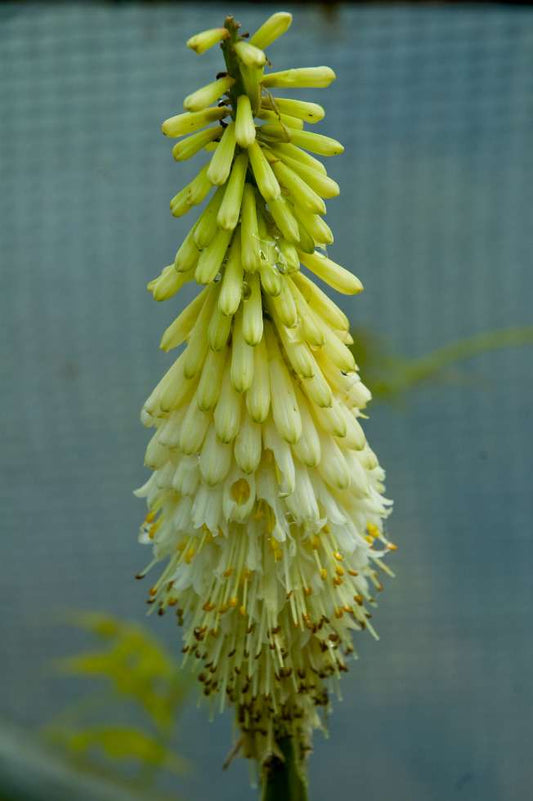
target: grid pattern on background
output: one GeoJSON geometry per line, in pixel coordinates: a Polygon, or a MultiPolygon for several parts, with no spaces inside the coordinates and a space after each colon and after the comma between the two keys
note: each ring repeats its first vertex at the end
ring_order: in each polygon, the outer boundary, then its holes
{"type": "MultiPolygon", "coordinates": [[[[50,677],[49,662],[81,643],[54,622],[65,608],[98,609],[143,620],[143,590],[130,579],[148,557],[134,539],[143,509],[130,490],[144,481],[142,458],[146,435],[138,421],[138,408],[169,360],[156,349],[160,333],[189,296],[164,306],[151,303],[144,284],[170,261],[191,220],[171,220],[167,200],[192,175],[195,165],[175,166],[157,127],[188,91],[209,81],[221,62],[216,51],[197,58],[182,45],[187,36],[222,19],[228,8],[216,5],[3,5],[0,9],[0,217],[1,221],[0,370],[3,397],[2,468],[2,710],[6,716],[31,726],[48,721],[79,687],[50,677]]],[[[362,642],[362,658],[344,682],[345,701],[336,704],[328,742],[319,737],[311,771],[315,798],[327,797],[333,776],[338,793],[364,791],[366,799],[491,801],[526,797],[532,785],[529,758],[531,690],[531,451],[532,350],[518,347],[470,360],[460,380],[425,387],[394,406],[374,404],[368,436],[388,471],[389,492],[397,504],[390,527],[401,548],[393,562],[398,578],[388,583],[375,620],[382,642],[362,642]]],[[[319,97],[328,111],[322,130],[344,142],[347,152],[331,162],[331,175],[341,183],[342,197],[329,203],[328,222],[337,236],[331,254],[356,272],[367,288],[362,298],[340,300],[356,323],[385,338],[397,352],[416,357],[465,335],[531,322],[531,211],[533,204],[533,14],[525,9],[400,7],[390,8],[338,7],[332,11],[296,6],[294,28],[272,50],[276,68],[330,63],[339,80],[319,97]]],[[[231,735],[228,716],[211,724],[192,704],[185,714],[180,750],[197,766],[178,786],[184,799],[209,799],[213,772],[226,756],[231,735]]],[[[244,764],[216,777],[218,801],[250,798],[244,764]]],[[[255,4],[234,9],[252,30],[272,9],[255,4]]],[[[149,622],[179,653],[178,638],[168,620],[149,622]]]]}

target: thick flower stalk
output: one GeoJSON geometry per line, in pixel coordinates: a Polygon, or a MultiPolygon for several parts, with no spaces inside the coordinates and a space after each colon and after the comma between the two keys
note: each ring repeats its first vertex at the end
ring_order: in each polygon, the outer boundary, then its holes
{"type": "Polygon", "coordinates": [[[226,703],[235,705],[242,753],[263,762],[279,753],[279,743],[289,739],[300,757],[309,748],[312,730],[321,725],[320,709],[328,706],[328,692],[347,668],[347,657],[354,654],[352,633],[365,629],[375,636],[370,612],[381,584],[378,575],[384,553],[393,548],[382,528],[391,503],[383,497],[383,473],[359,423],[371,395],[358,376],[347,317],[312,278],[316,277],[340,293],[355,294],[363,289],[359,279],[325,255],[334,238],[325,220],[325,200],[340,194],[318,156],[329,157],[344,151],[340,142],[304,128],[325,117],[321,105],[279,96],[276,89],[328,86],[336,77],[328,66],[265,72],[267,47],[290,27],[291,15],[282,13],[271,16],[251,38],[241,37],[236,22],[193,36],[187,44],[199,53],[220,42],[227,67],[214,81],[185,97],[184,112],[163,122],[163,133],[177,140],[172,153],[178,162],[207,151],[208,159],[195,178],[170,201],[172,213],[179,218],[207,200],[172,262],[148,287],[157,301],[172,298],[185,283],[194,281],[203,288],[164,332],[161,345],[164,351],[185,347],[145,403],[141,420],[156,430],[146,450],[146,464],[154,472],[137,494],[146,498],[149,511],[141,530],[141,540],[154,546],[154,563],[165,559],[164,571],[150,589],[149,601],[161,613],[173,607],[184,630],[184,658],[196,664],[205,695],[222,710],[226,703]]]}

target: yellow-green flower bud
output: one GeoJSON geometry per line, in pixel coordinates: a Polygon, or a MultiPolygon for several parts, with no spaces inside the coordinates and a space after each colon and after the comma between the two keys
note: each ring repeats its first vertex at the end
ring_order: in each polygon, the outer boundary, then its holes
{"type": "Polygon", "coordinates": [[[201,253],[196,268],[195,277],[198,283],[202,284],[206,284],[214,281],[220,269],[233,233],[231,230],[227,230],[219,229],[209,244],[201,253]]]}
{"type": "Polygon", "coordinates": [[[302,433],[300,439],[292,446],[295,453],[302,463],[308,467],[314,468],[320,463],[321,455],[320,441],[314,421],[310,411],[309,404],[305,396],[298,386],[296,389],[296,395],[302,422],[302,433]]]}
{"type": "Polygon", "coordinates": [[[183,103],[184,109],[189,112],[197,112],[205,109],[229,91],[235,82],[235,79],[230,76],[224,76],[202,87],[186,97],[183,103]]]}
{"type": "Polygon", "coordinates": [[[251,184],[246,183],[244,188],[241,217],[241,242],[242,262],[245,270],[252,272],[259,268],[260,260],[260,248],[258,226],[255,191],[251,184]]]}
{"type": "Polygon", "coordinates": [[[223,41],[229,37],[229,31],[225,28],[214,28],[199,33],[191,37],[187,41],[187,46],[198,54],[201,54],[218,43],[223,41]]]}
{"type": "Polygon", "coordinates": [[[254,423],[261,423],[265,421],[269,413],[271,400],[270,385],[270,378],[267,353],[265,339],[261,338],[254,350],[254,380],[251,386],[246,393],[246,405],[248,413],[254,423]]]}
{"type": "Polygon", "coordinates": [[[208,431],[201,450],[199,460],[199,466],[202,477],[207,486],[214,487],[224,480],[228,473],[231,467],[233,459],[233,454],[231,445],[220,442],[214,428],[210,427],[208,431]]]}
{"type": "Polygon", "coordinates": [[[278,182],[259,144],[255,141],[248,149],[250,162],[258,188],[264,199],[268,201],[275,199],[280,196],[281,190],[278,182]]]}
{"type": "Polygon", "coordinates": [[[216,351],[222,350],[225,346],[228,340],[231,331],[232,317],[223,314],[218,307],[214,310],[207,332],[208,343],[210,348],[216,351]]]}
{"type": "Polygon", "coordinates": [[[250,43],[261,49],[265,48],[271,44],[288,30],[292,22],[292,15],[287,12],[277,12],[270,16],[250,38],[250,43]]]}
{"type": "Polygon", "coordinates": [[[224,196],[217,217],[217,222],[220,227],[226,230],[233,230],[238,223],[248,162],[248,157],[247,153],[243,153],[235,158],[228,182],[225,191],[224,196]]]}
{"type": "Polygon", "coordinates": [[[285,164],[279,161],[273,163],[272,168],[274,173],[280,184],[287,189],[295,203],[313,214],[326,214],[326,207],[321,197],[299,176],[285,164]]]}
{"type": "Polygon", "coordinates": [[[268,208],[279,230],[285,239],[289,242],[295,244],[299,244],[299,229],[297,221],[294,217],[288,204],[281,195],[279,198],[269,201],[268,208]]]}
{"type": "Polygon", "coordinates": [[[334,289],[344,294],[357,294],[363,290],[363,286],[357,277],[344,268],[318,252],[310,253],[300,253],[301,262],[311,271],[334,289]]]}
{"type": "Polygon", "coordinates": [[[325,167],[320,161],[292,143],[287,143],[275,142],[268,145],[270,150],[281,157],[287,156],[295,160],[299,161],[303,164],[314,169],[319,172],[325,175],[327,172],[325,167]]]}
{"type": "Polygon", "coordinates": [[[293,275],[293,280],[296,285],[311,308],[316,310],[325,321],[335,330],[343,330],[347,331],[349,328],[349,321],[347,317],[325,293],[313,282],[301,272],[293,275]]]}
{"type": "Polygon", "coordinates": [[[276,323],[276,327],[282,343],[285,354],[290,365],[298,377],[303,378],[312,378],[317,371],[316,363],[306,343],[299,341],[297,335],[289,329],[286,328],[277,317],[275,313],[275,308],[270,297],[267,304],[272,316],[276,323]]]}
{"type": "Polygon", "coordinates": [[[200,253],[194,241],[194,236],[195,228],[193,225],[176,254],[174,263],[175,267],[178,272],[187,272],[196,266],[200,253]]]}
{"type": "Polygon", "coordinates": [[[235,439],[239,429],[240,420],[241,396],[234,387],[231,378],[231,372],[226,370],[223,377],[220,394],[213,417],[216,433],[221,442],[228,443],[235,439]]]}
{"type": "Polygon", "coordinates": [[[182,286],[193,278],[192,271],[185,273],[177,273],[174,263],[165,267],[158,276],[147,284],[147,290],[151,292],[154,300],[161,301],[168,299],[176,294],[176,293],[182,286]]]}
{"type": "Polygon", "coordinates": [[[271,324],[266,324],[265,332],[268,355],[272,411],[274,422],[281,436],[289,443],[296,443],[302,434],[302,424],[299,409],[294,390],[294,386],[284,361],[279,350],[271,324]]]}
{"type": "MultiPolygon", "coordinates": [[[[262,426],[255,422],[249,414],[244,414],[242,422],[239,431],[235,440],[234,451],[235,460],[242,471],[249,474],[253,473],[258,467],[260,463],[262,454],[262,426]]],[[[254,350],[254,361],[256,359],[254,350]]]]}
{"type": "Polygon", "coordinates": [[[242,307],[235,316],[232,333],[232,358],[230,374],[232,383],[235,389],[239,392],[244,392],[252,385],[254,370],[254,348],[245,341],[242,331],[242,307]]]}
{"type": "Polygon", "coordinates": [[[284,126],[301,130],[304,126],[304,122],[299,118],[268,109],[262,108],[258,111],[257,116],[269,123],[280,126],[280,135],[286,136],[286,133],[283,129],[284,126]]]}
{"type": "Polygon", "coordinates": [[[219,310],[225,315],[234,315],[238,308],[241,300],[243,287],[243,265],[241,257],[240,232],[238,229],[234,236],[224,270],[218,303],[219,310]]]}
{"type": "Polygon", "coordinates": [[[291,69],[279,72],[275,72],[264,76],[262,83],[264,87],[268,88],[272,87],[295,88],[324,88],[329,86],[336,78],[335,72],[330,68],[326,66],[321,66],[317,67],[291,69]]]}
{"type": "Polygon", "coordinates": [[[183,161],[190,158],[207,145],[220,137],[223,129],[219,126],[214,126],[190,136],[178,142],[173,146],[172,155],[176,161],[183,161]]]}
{"type": "Polygon", "coordinates": [[[225,349],[217,350],[209,349],[204,364],[196,395],[196,400],[199,408],[203,411],[208,411],[215,408],[219,396],[221,383],[227,355],[225,349]]]}
{"type": "Polygon", "coordinates": [[[179,448],[184,454],[189,455],[197,453],[201,448],[211,421],[209,413],[202,412],[198,407],[197,403],[193,400],[188,407],[182,424],[179,444],[179,448]]]}
{"type": "Polygon", "coordinates": [[[243,303],[243,336],[248,345],[255,346],[261,341],[263,334],[263,315],[261,294],[259,278],[257,274],[253,273],[248,275],[248,290],[243,303]]]}
{"type": "Polygon", "coordinates": [[[266,61],[266,56],[262,50],[250,43],[241,40],[234,45],[234,49],[239,59],[248,67],[263,67],[266,61]]]}
{"type": "MultiPolygon", "coordinates": [[[[290,143],[310,151],[314,153],[328,157],[341,154],[345,151],[343,145],[336,140],[329,137],[311,132],[292,129],[288,129],[290,139],[290,143]]],[[[275,137],[278,132],[278,128],[273,124],[269,123],[262,127],[262,132],[267,135],[273,134],[275,137]]]]}
{"type": "Polygon", "coordinates": [[[203,201],[212,188],[212,184],[207,177],[207,166],[205,166],[191,182],[170,200],[170,208],[173,216],[178,217],[182,216],[190,210],[192,206],[197,205],[203,201]]]}
{"type": "Polygon", "coordinates": [[[296,285],[295,281],[291,280],[289,283],[291,295],[297,311],[297,316],[301,323],[301,332],[304,340],[314,347],[323,347],[325,340],[324,334],[316,314],[306,301],[303,295],[296,285]]]}
{"type": "MultiPolygon", "coordinates": [[[[313,241],[314,245],[328,245],[333,243],[334,239],[332,231],[324,220],[318,214],[310,214],[309,211],[293,203],[291,207],[292,212],[299,225],[305,229],[313,241]]],[[[311,250],[306,252],[314,252],[314,246],[311,250]]]]}
{"type": "MultiPolygon", "coordinates": [[[[281,291],[279,295],[275,297],[271,297],[270,300],[274,313],[283,325],[289,328],[295,328],[298,324],[300,319],[295,301],[291,289],[292,285],[292,281],[288,280],[281,280],[281,291]]],[[[302,324],[305,322],[302,318],[302,324]]]]}
{"type": "Polygon", "coordinates": [[[174,138],[192,133],[206,126],[215,121],[220,120],[227,116],[229,112],[227,107],[217,107],[195,112],[187,112],[171,117],[162,123],[162,132],[167,136],[174,138]]]}
{"type": "Polygon", "coordinates": [[[291,274],[299,270],[300,262],[296,247],[292,244],[281,238],[277,243],[280,259],[279,258],[280,265],[280,269],[287,274],[291,274]]]}
{"type": "Polygon", "coordinates": [[[208,289],[206,288],[188,305],[165,331],[160,342],[160,348],[165,351],[172,349],[178,346],[188,338],[205,303],[208,289]]]}
{"type": "Polygon", "coordinates": [[[248,148],[255,140],[256,136],[256,132],[251,105],[250,99],[247,94],[238,96],[237,105],[235,127],[235,136],[237,144],[244,148],[248,148]]]}
{"type": "Polygon", "coordinates": [[[289,115],[294,118],[298,118],[312,124],[319,122],[324,118],[325,114],[324,108],[320,104],[289,98],[280,98],[267,95],[262,98],[261,104],[263,109],[270,109],[282,114],[289,115]]]}
{"type": "Polygon", "coordinates": [[[188,345],[185,352],[184,365],[184,377],[191,378],[197,375],[202,368],[208,351],[208,344],[205,336],[205,332],[216,304],[217,297],[217,293],[214,287],[209,287],[207,292],[205,301],[198,315],[191,333],[188,339],[188,345]]]}
{"type": "Polygon", "coordinates": [[[207,175],[212,184],[219,185],[223,185],[226,181],[229,175],[231,169],[235,147],[235,135],[234,124],[232,121],[226,128],[208,167],[207,175]]]}
{"type": "Polygon", "coordinates": [[[196,246],[201,250],[205,248],[213,238],[217,230],[217,215],[224,196],[224,189],[220,186],[215,192],[196,223],[193,236],[196,246]]]}
{"type": "Polygon", "coordinates": [[[326,175],[319,171],[305,164],[298,160],[282,154],[280,157],[284,164],[291,168],[301,178],[322,198],[330,199],[340,194],[340,189],[337,183],[326,175]]]}

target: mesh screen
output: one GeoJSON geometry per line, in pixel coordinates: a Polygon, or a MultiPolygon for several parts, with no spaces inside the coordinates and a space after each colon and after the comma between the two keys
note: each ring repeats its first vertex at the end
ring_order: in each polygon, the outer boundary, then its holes
{"type": "MultiPolygon", "coordinates": [[[[55,622],[64,609],[99,609],[142,621],[144,590],[131,579],[149,555],[134,539],[144,509],[130,491],[144,481],[143,452],[147,437],[137,418],[143,400],[170,360],[157,349],[160,334],[189,296],[187,292],[165,306],[152,303],[144,286],[171,259],[191,220],[172,220],[167,202],[196,168],[175,165],[158,127],[189,91],[211,80],[220,63],[217,49],[198,58],[184,47],[185,37],[220,22],[228,8],[221,5],[3,5],[0,10],[0,168],[2,445],[2,710],[9,718],[33,726],[44,723],[79,691],[79,685],[51,677],[50,661],[82,644],[55,622]]],[[[531,690],[531,455],[533,378],[531,348],[500,349],[468,361],[449,381],[429,384],[388,404],[375,402],[366,430],[388,473],[388,492],[397,505],[389,528],[400,546],[375,619],[382,642],[362,641],[362,658],[343,682],[345,701],[335,704],[329,742],[319,737],[311,770],[314,798],[327,797],[334,776],[336,790],[377,799],[449,801],[450,796],[487,801],[521,796],[531,787],[529,757],[531,690]]],[[[476,332],[531,323],[531,210],[533,206],[533,17],[529,9],[398,7],[297,7],[292,31],[272,49],[275,68],[331,64],[339,80],[319,97],[328,113],[321,130],[345,142],[346,153],[327,164],[343,195],[329,204],[328,222],[336,234],[332,257],[355,270],[367,289],[361,298],[339,300],[356,324],[382,336],[397,353],[414,357],[476,332]]],[[[185,714],[179,748],[197,767],[176,785],[184,799],[209,799],[215,774],[219,801],[251,798],[243,763],[220,775],[218,769],[231,745],[230,716],[211,723],[192,703],[185,714]]],[[[271,10],[258,4],[237,6],[236,14],[252,30],[271,10]]],[[[178,634],[168,620],[149,622],[179,656],[178,634]]]]}

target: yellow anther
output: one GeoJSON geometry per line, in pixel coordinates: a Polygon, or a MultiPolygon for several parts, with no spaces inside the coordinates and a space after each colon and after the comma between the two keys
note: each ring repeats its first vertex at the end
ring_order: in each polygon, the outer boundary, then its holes
{"type": "Polygon", "coordinates": [[[233,500],[240,505],[246,502],[249,498],[250,494],[250,486],[248,482],[244,478],[240,478],[232,485],[231,490],[231,495],[233,500]]]}
{"type": "Polygon", "coordinates": [[[392,551],[396,551],[398,548],[398,546],[393,543],[389,542],[387,545],[387,548],[392,551]]]}
{"type": "Polygon", "coordinates": [[[205,611],[209,612],[214,610],[215,609],[215,605],[211,602],[210,601],[206,601],[203,605],[202,609],[205,611]]]}
{"type": "Polygon", "coordinates": [[[344,556],[338,551],[335,551],[333,554],[334,558],[339,561],[343,561],[344,560],[344,556]]]}
{"type": "Polygon", "coordinates": [[[310,587],[304,587],[304,595],[306,596],[310,596],[312,593],[312,588],[310,587]]]}
{"type": "Polygon", "coordinates": [[[343,579],[338,576],[335,576],[332,581],[335,586],[339,586],[343,584],[343,579]]]}
{"type": "Polygon", "coordinates": [[[261,499],[257,501],[253,515],[254,519],[261,519],[263,516],[265,512],[265,502],[261,499]]]}
{"type": "Polygon", "coordinates": [[[374,541],[374,537],[370,536],[372,535],[367,535],[363,538],[371,545],[372,545],[374,541]]]}
{"type": "Polygon", "coordinates": [[[149,533],[149,539],[153,539],[157,531],[160,527],[161,523],[161,519],[154,523],[150,526],[149,533]]]}
{"type": "Polygon", "coordinates": [[[380,536],[380,532],[378,528],[375,524],[370,523],[368,524],[367,525],[367,529],[369,533],[370,536],[374,539],[378,538],[380,536]]]}
{"type": "Polygon", "coordinates": [[[237,607],[238,603],[238,601],[237,597],[233,596],[229,601],[229,605],[232,609],[233,608],[237,607]]]}
{"type": "Polygon", "coordinates": [[[347,571],[350,576],[354,576],[354,577],[359,575],[358,571],[352,569],[348,569],[348,571],[347,571]]]}
{"type": "Polygon", "coordinates": [[[223,572],[223,576],[226,578],[230,577],[232,574],[234,569],[233,567],[229,567],[223,572]]]}
{"type": "Polygon", "coordinates": [[[361,594],[357,594],[353,596],[355,601],[360,607],[362,605],[364,600],[362,595],[361,594]]]}
{"type": "Polygon", "coordinates": [[[239,609],[239,612],[241,616],[245,616],[246,614],[246,609],[244,605],[241,605],[239,609]]]}
{"type": "Polygon", "coordinates": [[[338,619],[342,618],[344,613],[344,612],[343,608],[339,607],[338,606],[335,610],[335,617],[338,619]]]}
{"type": "Polygon", "coordinates": [[[321,568],[319,572],[322,579],[325,580],[327,577],[327,571],[325,568],[321,568]]]}
{"type": "Polygon", "coordinates": [[[272,509],[269,505],[265,505],[265,509],[264,512],[266,520],[266,529],[268,534],[272,533],[275,527],[275,515],[272,509]]]}
{"type": "Polygon", "coordinates": [[[152,510],[153,511],[148,512],[145,518],[145,522],[148,523],[150,523],[155,519],[157,512],[152,510]]]}
{"type": "Polygon", "coordinates": [[[311,538],[311,547],[315,550],[317,550],[320,546],[320,539],[317,535],[313,535],[311,538]]]}
{"type": "Polygon", "coordinates": [[[342,566],[338,565],[335,568],[335,572],[336,572],[338,576],[342,576],[346,573],[345,572],[342,566]]]}
{"type": "Polygon", "coordinates": [[[189,548],[185,556],[185,563],[190,564],[195,554],[195,550],[192,546],[191,548],[189,548]]]}

